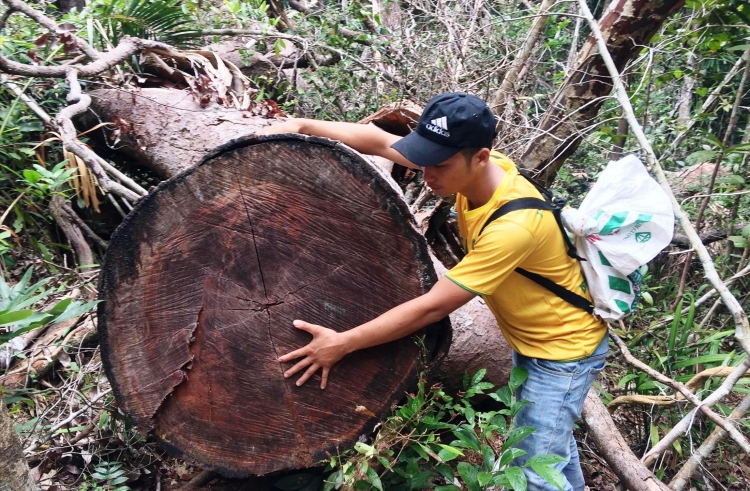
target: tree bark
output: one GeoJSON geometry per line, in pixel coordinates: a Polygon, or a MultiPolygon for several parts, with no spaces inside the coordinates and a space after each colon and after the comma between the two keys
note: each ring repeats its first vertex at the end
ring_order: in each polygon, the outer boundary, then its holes
{"type": "MultiPolygon", "coordinates": [[[[573,69],[551,101],[549,108],[538,125],[536,135],[529,143],[521,159],[522,167],[539,171],[541,181],[550,184],[565,160],[575,152],[581,140],[595,125],[595,119],[602,104],[613,88],[611,79],[596,46],[594,36],[590,36],[578,54],[573,69]]],[[[607,43],[608,48],[619,71],[637,55],[659,29],[667,17],[683,6],[685,0],[616,0],[607,8],[599,22],[607,43]]]]}
{"type": "MultiPolygon", "coordinates": [[[[15,432],[4,401],[0,401],[0,491],[35,491],[36,487],[30,476],[28,465],[24,457],[21,444],[15,432]]],[[[0,391],[0,397],[4,396],[0,391]]]]}
{"type": "Polygon", "coordinates": [[[669,491],[668,487],[657,478],[633,453],[619,432],[606,408],[592,389],[587,395],[584,405],[582,417],[589,429],[589,434],[599,450],[600,454],[607,462],[629,490],[634,491],[669,491]]]}
{"type": "MultiPolygon", "coordinates": [[[[410,337],[353,354],[335,366],[324,392],[312,381],[300,388],[284,378],[277,356],[307,344],[309,335],[292,327],[292,319],[300,318],[341,331],[349,329],[427,291],[436,280],[424,238],[418,233],[404,200],[377,168],[349,149],[327,139],[284,135],[236,140],[209,155],[201,164],[165,182],[140,203],[112,237],[101,274],[99,324],[103,360],[119,404],[137,425],[187,457],[231,474],[258,474],[312,466],[327,454],[353,445],[362,433],[367,433],[416,381],[420,349],[410,337]]],[[[446,348],[447,321],[423,331],[428,358],[446,348]]]]}
{"type": "MultiPolygon", "coordinates": [[[[120,141],[110,143],[116,150],[155,172],[162,178],[168,178],[176,175],[197,163],[212,149],[239,137],[253,133],[259,129],[273,123],[274,119],[254,118],[252,112],[227,108],[214,102],[203,108],[188,92],[171,89],[151,88],[132,93],[105,89],[91,92],[92,108],[101,120],[114,122],[120,141]]],[[[86,119],[85,123],[97,124],[98,120],[86,119]]],[[[104,132],[95,133],[100,139],[104,132]]]]}

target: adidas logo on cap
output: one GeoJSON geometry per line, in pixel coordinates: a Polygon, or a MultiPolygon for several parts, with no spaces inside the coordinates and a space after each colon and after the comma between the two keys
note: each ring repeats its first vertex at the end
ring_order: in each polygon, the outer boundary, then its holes
{"type": "Polygon", "coordinates": [[[447,118],[448,117],[444,116],[439,118],[430,120],[430,123],[425,125],[425,128],[433,132],[445,137],[450,137],[450,133],[447,126],[447,118]]]}

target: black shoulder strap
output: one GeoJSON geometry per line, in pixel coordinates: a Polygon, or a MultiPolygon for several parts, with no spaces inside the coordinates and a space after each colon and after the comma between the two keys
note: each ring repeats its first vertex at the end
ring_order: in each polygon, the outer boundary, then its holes
{"type": "MultiPolygon", "coordinates": [[[[528,176],[525,172],[519,171],[522,175],[538,189],[545,199],[529,197],[519,198],[508,202],[495,211],[484,223],[478,235],[480,235],[490,223],[510,212],[526,209],[548,210],[553,212],[566,244],[569,256],[579,260],[586,260],[579,257],[575,248],[562,224],[561,211],[567,202],[562,198],[554,197],[551,191],[545,188],[528,176]]],[[[584,297],[573,292],[542,276],[517,267],[515,271],[546,289],[570,304],[591,314],[593,313],[593,307],[590,301],[584,297]]]]}
{"type": "Polygon", "coordinates": [[[563,300],[574,306],[583,310],[590,314],[593,314],[593,307],[590,301],[584,297],[573,292],[544,277],[521,268],[516,268],[515,271],[525,277],[531,280],[550,291],[563,300]]]}

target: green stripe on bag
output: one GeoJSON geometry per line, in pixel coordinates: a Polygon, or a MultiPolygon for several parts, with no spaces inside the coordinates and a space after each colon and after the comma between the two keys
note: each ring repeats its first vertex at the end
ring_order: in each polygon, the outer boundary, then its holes
{"type": "Polygon", "coordinates": [[[631,287],[628,281],[621,278],[616,277],[612,276],[608,276],[609,280],[609,285],[610,289],[622,292],[626,294],[631,294],[631,287]]]}
{"type": "Polygon", "coordinates": [[[597,251],[599,256],[600,261],[602,265],[611,267],[611,263],[608,261],[601,251],[597,251]]]}
{"type": "Polygon", "coordinates": [[[630,310],[630,308],[628,304],[618,299],[614,299],[615,302],[619,309],[625,314],[627,314],[630,310]]]}
{"type": "Polygon", "coordinates": [[[599,235],[609,235],[614,231],[620,228],[622,224],[625,220],[629,212],[621,212],[613,214],[609,220],[599,233],[599,235]]]}

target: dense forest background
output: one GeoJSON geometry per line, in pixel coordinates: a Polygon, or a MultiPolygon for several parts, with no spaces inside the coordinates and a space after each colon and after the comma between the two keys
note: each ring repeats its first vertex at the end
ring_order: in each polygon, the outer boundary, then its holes
{"type": "MultiPolygon", "coordinates": [[[[466,91],[488,100],[499,121],[497,148],[577,204],[609,160],[631,153],[640,156],[672,196],[679,224],[672,245],[648,266],[640,308],[614,329],[613,353],[595,391],[613,419],[606,422],[636,460],[621,460],[587,438],[587,425],[581,425],[582,460],[591,489],[607,489],[620,480],[630,489],[746,489],[750,488],[748,360],[750,333],[744,311],[750,291],[746,278],[750,256],[747,190],[750,112],[750,4],[737,0],[629,0],[547,1],[407,0],[400,2],[307,0],[80,0],[28,2],[3,0],[0,15],[0,372],[4,402],[0,411],[0,453],[11,467],[0,472],[0,489],[22,489],[3,476],[46,489],[176,489],[194,479],[192,486],[269,486],[226,481],[163,453],[153,442],[137,433],[118,410],[103,370],[97,342],[95,307],[98,270],[110,236],[131,207],[155,185],[177,172],[164,156],[139,151],[139,143],[174,130],[166,115],[179,94],[201,104],[196,114],[179,113],[190,139],[201,131],[200,112],[247,118],[294,116],[355,122],[404,99],[418,106],[442,91],[466,91]],[[630,107],[616,98],[610,69],[605,68],[595,36],[607,43],[630,107]],[[144,113],[126,113],[135,99],[156,88],[144,113]],[[625,466],[643,473],[640,484],[621,475],[625,466]],[[600,22],[586,20],[586,9],[600,22]]],[[[377,445],[362,444],[351,455],[332,457],[325,472],[276,477],[277,489],[385,489],[482,489],[493,486],[523,489],[510,473],[492,482],[495,456],[508,449],[490,445],[495,407],[472,406],[471,394],[490,390],[477,375],[454,400],[425,386],[403,406],[411,417],[455,413],[477,431],[478,441],[454,445],[466,454],[437,457],[414,448],[413,431],[436,435],[442,430],[388,419],[377,445]]],[[[425,234],[446,266],[458,259],[451,203],[431,196],[418,175],[397,169],[392,170],[414,212],[431,211],[425,234]]]]}

